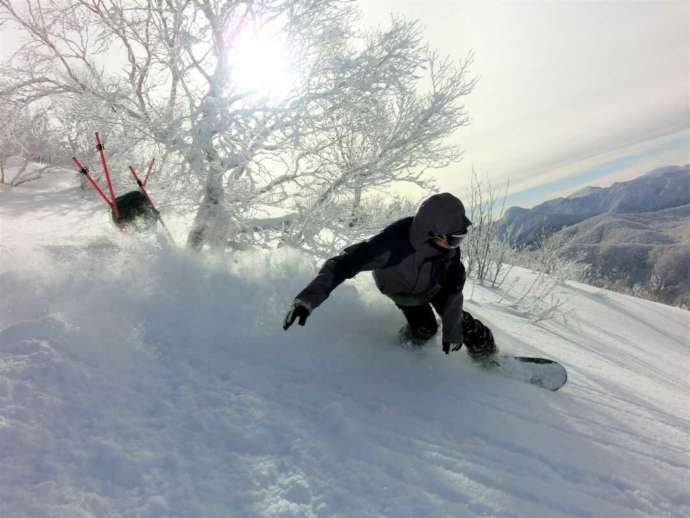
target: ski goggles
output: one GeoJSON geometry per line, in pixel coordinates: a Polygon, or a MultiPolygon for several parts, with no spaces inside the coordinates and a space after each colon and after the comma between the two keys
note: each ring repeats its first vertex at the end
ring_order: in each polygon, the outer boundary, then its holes
{"type": "Polygon", "coordinates": [[[447,234],[445,235],[449,248],[458,248],[463,240],[466,236],[468,232],[461,232],[463,233],[458,232],[458,233],[447,234]]]}

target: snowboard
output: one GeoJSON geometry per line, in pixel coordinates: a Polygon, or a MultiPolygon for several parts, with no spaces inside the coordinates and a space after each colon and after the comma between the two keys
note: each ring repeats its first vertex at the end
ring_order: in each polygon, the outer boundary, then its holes
{"type": "Polygon", "coordinates": [[[526,357],[506,355],[499,355],[481,365],[483,368],[496,373],[507,378],[516,380],[531,384],[552,391],[558,391],[567,381],[567,371],[561,364],[555,361],[543,358],[533,357],[526,357]]]}

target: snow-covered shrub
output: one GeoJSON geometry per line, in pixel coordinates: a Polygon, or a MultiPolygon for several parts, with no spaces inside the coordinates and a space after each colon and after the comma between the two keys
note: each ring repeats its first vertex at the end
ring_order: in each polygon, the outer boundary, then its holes
{"type": "Polygon", "coordinates": [[[486,176],[482,180],[473,169],[469,192],[464,200],[467,210],[467,215],[473,224],[463,245],[463,250],[467,275],[482,284],[487,284],[493,287],[501,287],[511,267],[507,260],[512,252],[508,243],[499,239],[497,234],[499,222],[503,215],[505,206],[506,194],[499,198],[495,187],[486,176]]]}
{"type": "Polygon", "coordinates": [[[526,268],[534,273],[526,284],[515,282],[508,286],[504,286],[503,300],[516,309],[529,315],[532,320],[536,322],[556,318],[566,321],[572,309],[567,306],[564,298],[559,293],[558,288],[568,280],[579,281],[584,280],[590,266],[583,262],[564,258],[561,254],[563,248],[567,246],[568,238],[562,234],[555,234],[547,237],[541,236],[531,248],[511,249],[506,260],[509,264],[526,268]]]}
{"type": "Polygon", "coordinates": [[[690,308],[690,248],[686,245],[679,245],[665,249],[661,255],[655,260],[650,285],[651,290],[659,296],[664,302],[671,302],[681,307],[690,308]]]}

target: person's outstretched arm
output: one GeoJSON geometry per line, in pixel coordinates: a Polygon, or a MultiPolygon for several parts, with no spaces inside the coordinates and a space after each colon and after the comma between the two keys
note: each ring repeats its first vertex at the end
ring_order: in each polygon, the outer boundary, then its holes
{"type": "Polygon", "coordinates": [[[311,283],[297,295],[296,299],[308,305],[310,311],[319,306],[330,294],[335,288],[347,279],[351,278],[363,271],[368,271],[384,267],[390,254],[386,248],[384,240],[380,239],[379,235],[367,241],[358,243],[347,248],[340,254],[327,260],[311,283]]]}
{"type": "Polygon", "coordinates": [[[332,291],[345,280],[353,277],[363,271],[382,269],[397,263],[409,253],[415,251],[409,241],[409,228],[412,218],[403,218],[386,227],[383,231],[367,240],[348,247],[340,254],[327,260],[311,283],[297,295],[286,317],[284,324],[284,329],[289,328],[298,317],[300,325],[304,325],[305,320],[313,310],[326,300],[332,291]]]}

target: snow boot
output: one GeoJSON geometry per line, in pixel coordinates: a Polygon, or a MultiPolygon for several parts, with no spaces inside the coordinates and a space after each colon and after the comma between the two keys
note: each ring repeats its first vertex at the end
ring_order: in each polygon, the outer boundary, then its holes
{"type": "Polygon", "coordinates": [[[481,363],[485,363],[491,360],[498,352],[493,335],[490,329],[487,327],[478,319],[473,318],[468,312],[463,312],[463,329],[464,343],[467,348],[468,355],[474,360],[481,363]]]}

